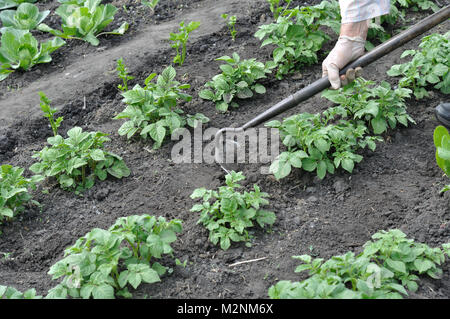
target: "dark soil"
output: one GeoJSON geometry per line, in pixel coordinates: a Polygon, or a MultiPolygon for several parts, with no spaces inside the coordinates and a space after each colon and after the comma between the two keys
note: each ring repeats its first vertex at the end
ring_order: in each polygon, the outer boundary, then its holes
{"type": "MultiPolygon", "coordinates": [[[[225,252],[209,243],[207,231],[197,223],[198,215],[189,211],[195,202],[188,197],[197,187],[216,188],[224,183],[224,171],[216,164],[174,164],[170,159],[174,142],[166,142],[161,149],[153,151],[150,143],[122,138],[116,133],[122,122],[111,118],[124,109],[117,87],[119,80],[114,74],[105,80],[78,84],[70,97],[62,93],[49,96],[62,111],[57,116],[64,116],[61,134],[76,125],[88,129],[112,134],[107,148],[123,157],[132,172],[131,176],[120,180],[110,179],[100,182],[81,196],[62,190],[50,180],[32,194],[42,205],[42,209],[31,206],[13,221],[0,226],[0,252],[9,254],[7,258],[0,254],[0,284],[14,287],[22,291],[34,287],[41,296],[57,284],[47,273],[50,266],[62,258],[64,249],[95,227],[108,229],[119,217],[137,214],[148,214],[183,220],[184,231],[174,245],[176,259],[188,260],[186,268],[176,267],[174,261],[168,260],[166,264],[174,268],[174,272],[164,277],[161,283],[141,286],[133,293],[134,298],[268,298],[267,289],[280,280],[302,280],[306,275],[293,273],[298,262],[290,256],[306,254],[327,258],[350,251],[360,252],[362,246],[376,231],[398,228],[414,239],[434,247],[450,241],[450,194],[439,196],[439,191],[448,180],[436,164],[432,136],[437,124],[433,107],[449,98],[438,92],[433,92],[432,97],[420,101],[408,100],[408,110],[418,124],[389,132],[374,152],[362,151],[364,158],[351,175],[341,170],[319,181],[314,175],[297,170],[281,181],[276,181],[273,176],[260,174],[260,165],[251,164],[240,167],[246,177],[244,186],[249,188],[255,183],[271,196],[269,208],[277,214],[277,221],[269,231],[254,229],[252,247],[237,243],[225,252]],[[232,263],[266,256],[262,261],[230,267],[232,263]]],[[[208,15],[199,14],[198,20],[213,31],[192,38],[186,62],[182,67],[176,67],[178,81],[191,84],[189,92],[195,98],[182,106],[187,113],[201,112],[211,119],[208,127],[218,128],[241,125],[287,96],[315,81],[321,74],[320,64],[302,69],[294,81],[291,75],[280,82],[272,77],[264,81],[267,91],[265,95],[241,102],[239,108],[226,114],[218,114],[213,104],[197,97],[204,84],[219,72],[217,57],[237,52],[243,58],[256,58],[264,62],[270,58],[270,48],[260,48],[260,43],[253,35],[260,24],[267,23],[271,16],[265,1],[229,1],[220,1],[219,10],[238,15],[236,42],[232,42],[225,24],[216,30],[218,22],[208,22],[208,15]]],[[[9,103],[31,94],[30,85],[61,76],[66,68],[74,67],[72,58],[92,55],[129,45],[144,34],[138,30],[169,26],[172,30],[183,19],[215,5],[214,1],[194,1],[184,0],[162,5],[150,16],[149,9],[134,1],[112,1],[120,9],[114,27],[124,20],[131,21],[130,32],[121,37],[105,37],[97,48],[75,41],[55,53],[52,63],[39,66],[27,73],[15,73],[0,84],[0,106],[8,111],[9,103]]],[[[38,109],[29,117],[14,112],[0,124],[0,163],[29,168],[35,161],[31,156],[43,147],[51,133],[46,121],[41,118],[38,109]]],[[[161,48],[149,48],[148,54],[129,56],[126,62],[135,77],[131,84],[142,83],[150,73],[162,71],[171,61],[173,53],[166,41],[161,41],[161,48]]],[[[444,277],[439,280],[421,277],[418,293],[411,293],[409,298],[450,298],[450,262],[443,265],[444,277]]],[[[365,68],[365,78],[377,81],[386,80],[395,85],[397,80],[388,77],[385,72],[394,64],[402,62],[400,55],[404,50],[417,47],[421,39],[417,39],[365,68]]],[[[283,115],[322,111],[332,104],[317,96],[283,115]]],[[[54,10],[57,6],[57,1],[46,1],[39,7],[54,10]]],[[[449,26],[447,22],[429,32],[445,33],[449,26]]],[[[425,13],[412,13],[410,23],[422,18],[425,13]]],[[[332,46],[332,40],[321,53],[321,60],[332,46]]],[[[48,24],[58,25],[53,14],[48,24]]],[[[114,61],[103,61],[104,65],[113,65],[114,61]]],[[[320,1],[307,1],[306,4],[315,4],[320,1]]]]}

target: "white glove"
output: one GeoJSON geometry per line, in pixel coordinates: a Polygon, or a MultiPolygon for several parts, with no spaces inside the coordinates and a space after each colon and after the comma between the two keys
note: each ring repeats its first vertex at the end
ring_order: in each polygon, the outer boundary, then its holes
{"type": "Polygon", "coordinates": [[[339,75],[339,71],[350,62],[355,60],[364,54],[365,46],[365,40],[361,37],[352,37],[341,35],[332,51],[329,54],[322,64],[322,77],[328,76],[330,82],[333,89],[338,89],[342,86],[355,79],[355,74],[354,70],[349,70],[346,75],[341,77],[339,75]]]}

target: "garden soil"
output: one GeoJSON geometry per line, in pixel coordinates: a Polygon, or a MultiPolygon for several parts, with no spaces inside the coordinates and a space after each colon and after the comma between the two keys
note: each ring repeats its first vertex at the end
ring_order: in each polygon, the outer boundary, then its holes
{"type": "MultiPolygon", "coordinates": [[[[198,93],[206,82],[220,72],[218,57],[236,52],[243,58],[270,59],[270,48],[260,48],[260,41],[253,36],[260,25],[270,22],[271,14],[265,0],[245,1],[165,1],[154,13],[134,1],[112,1],[120,10],[111,29],[128,20],[131,25],[126,35],[102,37],[98,48],[82,42],[72,41],[55,53],[52,63],[35,67],[31,72],[13,74],[0,84],[0,163],[29,168],[35,161],[31,156],[44,147],[52,131],[40,112],[38,91],[44,91],[64,118],[60,131],[63,135],[74,126],[111,134],[107,149],[122,156],[132,172],[129,177],[118,180],[110,178],[79,196],[61,189],[51,180],[44,183],[32,195],[43,207],[30,206],[17,218],[0,226],[0,284],[14,287],[21,291],[34,287],[41,296],[57,284],[47,273],[50,267],[63,257],[64,249],[94,228],[109,228],[119,217],[140,214],[148,214],[183,220],[183,231],[174,245],[174,257],[187,262],[186,267],[175,266],[174,258],[164,258],[163,263],[173,268],[173,272],[164,276],[159,284],[143,284],[136,290],[131,289],[134,298],[268,298],[268,288],[280,280],[303,280],[307,274],[293,272],[298,264],[291,256],[306,254],[326,258],[352,251],[358,253],[376,231],[398,228],[417,241],[434,247],[450,241],[450,194],[440,195],[439,191],[448,180],[436,164],[433,131],[438,124],[434,115],[434,107],[449,98],[438,92],[420,101],[408,100],[408,110],[417,124],[387,132],[375,151],[363,150],[364,159],[351,174],[341,170],[321,181],[312,174],[296,170],[283,180],[276,181],[272,175],[261,174],[261,164],[248,164],[239,166],[246,178],[243,187],[248,190],[256,183],[271,196],[267,209],[276,212],[277,220],[271,229],[254,229],[251,248],[236,242],[226,252],[208,242],[208,232],[197,222],[199,215],[188,210],[196,203],[188,196],[198,187],[215,189],[224,183],[224,171],[216,164],[175,164],[171,159],[171,150],[177,141],[168,141],[158,150],[153,150],[150,142],[119,137],[117,131],[123,121],[111,119],[125,108],[117,86],[120,82],[114,69],[121,56],[135,78],[130,85],[141,83],[152,72],[161,72],[174,57],[168,38],[181,21],[201,21],[201,27],[192,33],[185,65],[176,68],[178,81],[191,84],[192,101],[181,106],[189,114],[200,112],[212,119],[205,127],[217,128],[241,125],[289,95],[313,82],[321,76],[320,62],[280,81],[271,76],[263,81],[268,93],[240,102],[240,107],[225,114],[216,113],[213,103],[198,98],[198,93]],[[221,13],[237,14],[237,40],[233,42],[221,17],[221,13]],[[233,264],[261,258],[255,262],[233,264]]],[[[378,82],[385,80],[395,86],[398,79],[388,77],[385,72],[393,65],[405,61],[399,57],[404,50],[418,48],[419,38],[365,68],[364,77],[378,82]]],[[[418,291],[407,298],[450,298],[450,262],[441,266],[445,275],[438,280],[421,276],[418,291]]],[[[304,112],[320,112],[331,106],[330,102],[317,95],[279,117],[304,112]]],[[[41,1],[39,7],[53,10],[46,23],[55,28],[60,21],[54,13],[57,1],[41,1]]],[[[409,13],[405,22],[399,22],[399,27],[414,24],[429,13],[409,13]]],[[[331,34],[332,39],[321,52],[320,60],[324,59],[337,37],[331,34]]],[[[448,31],[450,24],[446,22],[427,33],[448,31]]],[[[319,1],[294,2],[311,6],[319,1]]],[[[37,34],[43,40],[47,35],[37,34]]]]}

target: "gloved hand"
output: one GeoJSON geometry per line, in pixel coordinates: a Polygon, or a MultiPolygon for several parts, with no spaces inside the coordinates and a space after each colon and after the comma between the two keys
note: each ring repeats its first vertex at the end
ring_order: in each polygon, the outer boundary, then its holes
{"type": "Polygon", "coordinates": [[[368,28],[368,20],[359,22],[343,24],[341,26],[340,36],[334,48],[323,62],[322,65],[322,77],[328,76],[333,89],[339,89],[341,85],[345,85],[355,79],[355,70],[349,69],[345,75],[339,77],[339,70],[341,69],[350,62],[355,60],[364,54],[364,50],[368,28]]]}

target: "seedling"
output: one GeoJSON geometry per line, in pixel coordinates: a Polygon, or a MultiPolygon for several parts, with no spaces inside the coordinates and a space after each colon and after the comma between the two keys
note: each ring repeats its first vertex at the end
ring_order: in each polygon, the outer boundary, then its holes
{"type": "Polygon", "coordinates": [[[355,119],[362,119],[367,123],[369,123],[375,136],[386,132],[388,128],[395,129],[398,123],[408,127],[408,123],[415,123],[413,119],[407,114],[406,109],[405,99],[410,97],[412,90],[404,88],[392,89],[389,83],[383,81],[379,86],[373,87],[374,82],[365,80],[359,77],[355,82],[345,87],[338,90],[327,90],[321,95],[329,100],[342,106],[347,110],[348,117],[355,119]]]}
{"type": "Polygon", "coordinates": [[[212,101],[216,103],[216,109],[221,112],[226,112],[230,106],[236,108],[239,106],[234,98],[245,99],[253,97],[253,92],[263,95],[266,91],[265,87],[256,81],[266,78],[266,74],[271,73],[271,70],[276,66],[270,61],[265,64],[254,59],[241,60],[237,53],[233,53],[232,57],[226,56],[221,57],[215,60],[227,62],[219,67],[223,72],[213,77],[212,81],[206,82],[205,87],[213,89],[211,90],[207,89],[203,90],[198,94],[201,98],[212,101]]]}
{"type": "Polygon", "coordinates": [[[176,49],[177,54],[172,62],[181,66],[182,66],[185,60],[187,52],[187,43],[190,33],[195,30],[200,26],[200,22],[194,22],[196,21],[190,22],[186,27],[184,21],[180,23],[179,33],[170,33],[170,37],[169,40],[173,42],[172,47],[176,49]]]}
{"type": "Polygon", "coordinates": [[[118,72],[118,76],[121,80],[122,78],[123,83],[118,85],[118,89],[123,92],[128,91],[128,81],[134,79],[134,76],[130,76],[128,72],[128,69],[123,62],[123,58],[119,58],[117,61],[117,65],[116,70],[118,72]]]}
{"type": "Polygon", "coordinates": [[[149,0],[151,1],[142,0],[141,3],[151,9],[151,10],[153,13],[160,0],[149,0]]]}
{"type": "Polygon", "coordinates": [[[70,297],[75,298],[114,299],[116,295],[131,299],[132,295],[127,289],[129,283],[135,290],[143,283],[153,283],[161,281],[160,277],[170,270],[155,260],[161,260],[165,255],[173,257],[173,249],[170,245],[177,240],[176,234],[182,232],[182,221],[177,219],[167,221],[162,217],[156,217],[148,215],[132,216],[119,218],[114,225],[107,230],[96,228],[77,240],[75,244],[65,250],[64,258],[53,265],[48,272],[54,280],[62,277],[62,281],[55,287],[51,289],[45,299],[70,297]]]}
{"type": "Polygon", "coordinates": [[[229,14],[222,14],[221,16],[226,22],[227,20],[227,25],[233,41],[235,41],[236,36],[237,32],[235,28],[235,25],[237,21],[237,17],[233,15],[234,16],[230,16],[229,14]]]}
{"type": "Polygon", "coordinates": [[[255,183],[254,191],[241,193],[235,190],[241,186],[238,182],[245,179],[242,173],[233,171],[226,176],[226,186],[219,187],[218,191],[210,190],[203,188],[196,189],[191,195],[192,199],[202,198],[203,204],[197,204],[192,207],[191,212],[200,212],[200,218],[197,223],[203,224],[209,231],[209,240],[215,245],[220,244],[221,249],[226,250],[230,247],[232,241],[237,242],[245,241],[248,246],[250,243],[250,236],[247,229],[253,227],[255,222],[263,228],[267,225],[272,225],[276,218],[274,213],[269,211],[263,210],[261,207],[269,203],[267,199],[268,194],[260,191],[260,189],[255,183]]]}
{"type": "Polygon", "coordinates": [[[187,266],[188,259],[187,261],[187,259],[183,262],[181,262],[177,257],[175,260],[175,264],[178,266],[180,266],[184,268],[187,266]]]}
{"type": "Polygon", "coordinates": [[[3,252],[0,252],[2,255],[3,253],[3,259],[6,260],[11,260],[14,259],[10,257],[12,253],[11,252],[7,253],[3,252]]]}
{"type": "Polygon", "coordinates": [[[46,96],[43,92],[39,92],[40,98],[40,107],[44,114],[44,117],[48,118],[51,127],[53,132],[54,136],[58,136],[58,128],[60,127],[62,120],[63,122],[63,117],[58,117],[55,121],[54,114],[58,112],[58,110],[56,109],[52,109],[50,105],[51,102],[46,96]]]}
{"type": "Polygon", "coordinates": [[[411,8],[413,11],[426,10],[438,11],[439,7],[431,1],[427,0],[390,0],[390,10],[389,14],[383,15],[377,18],[378,23],[370,22],[369,28],[367,36],[368,41],[366,41],[366,49],[369,50],[373,49],[376,46],[370,41],[376,40],[383,42],[387,40],[392,36],[392,32],[390,32],[384,27],[391,26],[390,30],[394,26],[400,21],[405,21],[406,11],[407,8],[411,8]]]}

